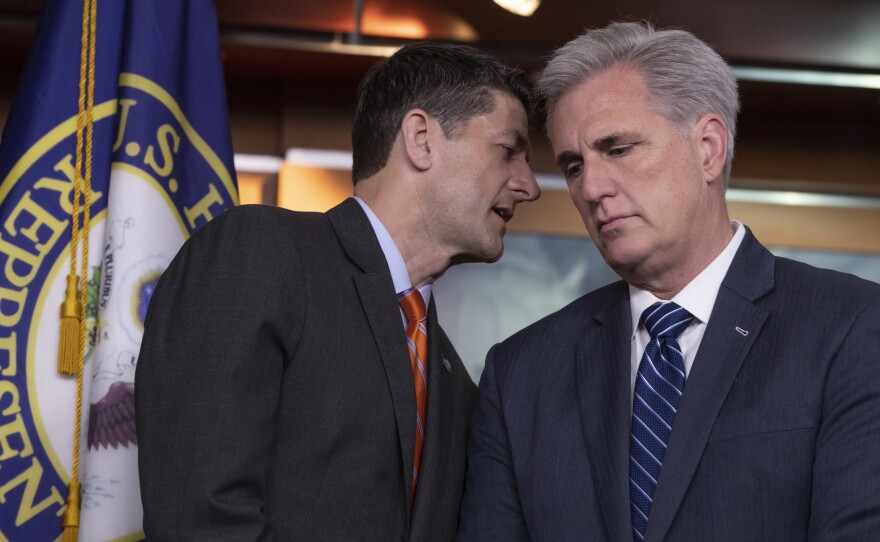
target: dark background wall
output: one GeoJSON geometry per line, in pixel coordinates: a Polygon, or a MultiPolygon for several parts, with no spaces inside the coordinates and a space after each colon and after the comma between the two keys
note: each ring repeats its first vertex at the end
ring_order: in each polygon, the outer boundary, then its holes
{"type": "MultiPolygon", "coordinates": [[[[529,19],[507,13],[489,0],[329,0],[319,3],[296,0],[217,0],[233,141],[236,152],[282,156],[289,147],[350,150],[349,123],[357,81],[377,58],[377,48],[420,38],[470,42],[536,75],[550,52],[587,27],[603,25],[612,20],[650,20],[658,26],[684,27],[715,46],[736,69],[757,67],[765,70],[761,76],[744,75],[740,82],[742,107],[731,187],[880,198],[880,1],[848,0],[845,4],[811,0],[715,0],[711,2],[622,0],[613,3],[576,0],[546,0],[529,19]],[[821,85],[769,81],[773,77],[788,79],[808,72],[821,76],[821,85]],[[831,84],[832,77],[856,78],[855,87],[831,84]],[[362,4],[360,28],[356,22],[357,4],[362,4]]],[[[0,0],[0,125],[5,120],[42,5],[43,0],[0,0]]],[[[545,137],[537,131],[533,135],[535,171],[556,173],[545,137]]],[[[855,223],[846,235],[873,237],[880,252],[876,209],[868,222],[855,223]]],[[[545,215],[556,206],[571,207],[564,194],[547,197],[541,212],[545,215]]],[[[834,221],[847,221],[852,212],[833,214],[834,221]]]]}

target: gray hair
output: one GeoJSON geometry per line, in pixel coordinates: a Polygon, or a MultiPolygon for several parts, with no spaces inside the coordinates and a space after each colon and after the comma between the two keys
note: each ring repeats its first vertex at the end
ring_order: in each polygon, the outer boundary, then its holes
{"type": "Polygon", "coordinates": [[[676,29],[655,30],[650,23],[627,22],[611,24],[601,29],[588,30],[559,49],[554,53],[540,77],[537,86],[546,103],[548,134],[555,106],[564,94],[586,80],[616,66],[631,67],[643,74],[654,110],[666,119],[683,134],[688,132],[704,114],[713,113],[721,117],[728,128],[728,152],[723,173],[724,183],[728,183],[732,164],[737,115],[740,109],[736,78],[731,68],[712,48],[689,32],[676,29]]]}

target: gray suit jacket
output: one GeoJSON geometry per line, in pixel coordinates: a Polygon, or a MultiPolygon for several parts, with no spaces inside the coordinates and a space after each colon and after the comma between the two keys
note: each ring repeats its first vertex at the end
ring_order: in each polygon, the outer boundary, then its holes
{"type": "MultiPolygon", "coordinates": [[[[729,541],[878,540],[880,526],[880,285],[773,256],[748,232],[724,280],[682,398],[654,498],[646,541],[729,541]]],[[[473,422],[459,540],[632,541],[629,498],[630,368],[631,319],[627,286],[620,281],[589,294],[492,348],[481,381],[481,397],[473,422]]]]}
{"type": "Polygon", "coordinates": [[[140,474],[145,532],[149,540],[449,540],[455,535],[465,470],[465,449],[470,416],[478,393],[438,322],[434,302],[429,313],[428,417],[420,478],[413,511],[409,509],[416,423],[414,384],[403,327],[387,263],[365,214],[351,198],[326,214],[292,212],[271,207],[244,206],[225,212],[191,238],[168,268],[151,299],[136,375],[136,400],[140,474]]]}

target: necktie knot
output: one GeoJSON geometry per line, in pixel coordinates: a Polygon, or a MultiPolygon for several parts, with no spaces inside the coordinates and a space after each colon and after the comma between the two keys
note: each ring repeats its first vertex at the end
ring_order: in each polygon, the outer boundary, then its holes
{"type": "Polygon", "coordinates": [[[419,290],[415,288],[411,288],[399,294],[399,303],[404,313],[409,321],[420,321],[425,319],[427,315],[425,302],[419,290]]]}
{"type": "Polygon", "coordinates": [[[657,302],[645,310],[642,314],[640,320],[650,334],[651,340],[667,337],[677,338],[695,317],[686,310],[673,302],[669,302],[663,303],[657,302]]]}

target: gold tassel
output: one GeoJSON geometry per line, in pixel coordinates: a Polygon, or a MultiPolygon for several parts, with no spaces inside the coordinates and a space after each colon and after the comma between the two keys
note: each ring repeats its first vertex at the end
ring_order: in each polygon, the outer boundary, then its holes
{"type": "Polygon", "coordinates": [[[80,501],[81,485],[75,481],[71,481],[68,486],[69,490],[67,508],[63,514],[62,523],[63,527],[62,542],[77,542],[80,513],[80,501]]]}
{"type": "Polygon", "coordinates": [[[58,372],[63,375],[76,375],[78,368],[81,307],[78,297],[77,287],[79,279],[77,275],[69,274],[67,278],[67,285],[65,293],[65,300],[60,307],[60,315],[61,319],[58,358],[58,372]]]}

